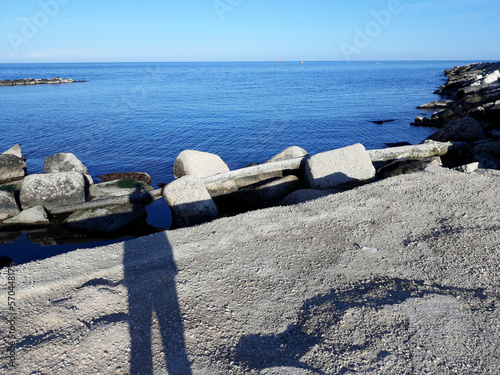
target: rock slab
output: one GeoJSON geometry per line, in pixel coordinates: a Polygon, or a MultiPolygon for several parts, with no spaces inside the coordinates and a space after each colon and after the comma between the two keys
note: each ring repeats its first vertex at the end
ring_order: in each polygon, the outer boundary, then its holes
{"type": "Polygon", "coordinates": [[[373,178],[376,172],[369,155],[361,143],[350,146],[318,154],[312,156],[307,160],[305,174],[306,181],[311,189],[333,189],[373,178]]]}
{"type": "Polygon", "coordinates": [[[212,199],[205,186],[196,176],[188,175],[179,178],[164,187],[163,191],[163,195],[172,212],[172,217],[175,223],[180,227],[186,227],[196,225],[213,220],[219,216],[217,207],[212,199]]]}
{"type": "Polygon", "coordinates": [[[116,205],[93,209],[87,210],[76,211],[63,221],[63,225],[73,229],[92,232],[111,232],[116,231],[147,213],[143,205],[139,204],[128,204],[124,205],[116,205]]]}
{"type": "Polygon", "coordinates": [[[12,154],[2,154],[0,157],[0,184],[9,182],[21,179],[26,175],[27,165],[23,158],[17,156],[12,154]]]}
{"type": "Polygon", "coordinates": [[[42,205],[39,205],[22,211],[16,216],[4,221],[3,225],[16,226],[29,227],[33,227],[46,226],[50,224],[48,213],[42,205]]]}
{"type": "Polygon", "coordinates": [[[16,201],[15,196],[13,192],[4,191],[0,191],[0,220],[4,220],[14,216],[18,215],[20,211],[16,201]]]}
{"type": "Polygon", "coordinates": [[[474,119],[469,117],[456,119],[446,124],[434,133],[427,139],[441,142],[454,141],[463,141],[468,142],[480,140],[485,138],[483,130],[480,124],[474,119]]]}
{"type": "Polygon", "coordinates": [[[76,172],[56,172],[58,173],[35,174],[27,176],[23,181],[23,185],[20,194],[20,201],[23,209],[27,209],[38,205],[42,205],[48,209],[53,207],[85,202],[85,180],[83,174],[76,172]]]}
{"type": "Polygon", "coordinates": [[[47,173],[66,172],[76,172],[80,173],[84,175],[89,185],[93,185],[93,180],[89,173],[87,168],[74,154],[70,153],[59,153],[54,155],[53,155],[46,158],[44,164],[44,168],[47,173]]]}

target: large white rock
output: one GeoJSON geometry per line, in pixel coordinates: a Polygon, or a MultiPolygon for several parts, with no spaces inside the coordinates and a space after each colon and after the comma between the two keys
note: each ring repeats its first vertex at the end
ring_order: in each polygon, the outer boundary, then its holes
{"type": "Polygon", "coordinates": [[[483,80],[482,79],[482,84],[490,84],[499,80],[500,78],[500,71],[498,70],[495,71],[485,76],[483,80]]]}
{"type": "Polygon", "coordinates": [[[18,215],[20,211],[16,201],[15,196],[13,192],[4,191],[0,191],[0,220],[4,220],[14,216],[18,215]]]}
{"type": "Polygon", "coordinates": [[[87,168],[74,154],[70,153],[60,153],[47,157],[44,162],[44,168],[47,173],[66,172],[76,172],[80,173],[84,175],[89,185],[93,185],[93,180],[89,173],[87,168]]]}
{"type": "Polygon", "coordinates": [[[330,189],[344,186],[361,181],[369,179],[374,177],[376,172],[369,155],[361,143],[350,146],[314,155],[307,160],[305,171],[305,179],[311,189],[330,189]]]}
{"type": "Polygon", "coordinates": [[[177,179],[164,187],[163,191],[163,195],[172,212],[172,216],[175,223],[180,227],[185,227],[197,225],[214,219],[218,217],[218,210],[215,204],[203,183],[196,177],[191,175],[187,175],[177,179]]]}
{"type": "Polygon", "coordinates": [[[45,209],[42,205],[39,205],[22,211],[16,216],[4,221],[3,225],[18,226],[26,227],[39,226],[45,226],[50,224],[50,222],[47,211],[45,209]]]}
{"type": "MultiPolygon", "coordinates": [[[[184,150],[179,154],[174,163],[173,175],[177,178],[189,175],[195,176],[199,178],[209,177],[210,176],[225,172],[229,172],[229,168],[226,164],[218,155],[210,153],[192,150],[184,150]]],[[[211,196],[217,196],[237,191],[238,188],[234,181],[229,181],[211,185],[207,188],[211,196]]]]}
{"type": "Polygon", "coordinates": [[[47,210],[53,207],[85,202],[85,180],[83,174],[76,172],[59,172],[57,173],[35,174],[27,176],[23,181],[23,185],[20,194],[20,199],[23,210],[39,205],[43,205],[47,210]]]}

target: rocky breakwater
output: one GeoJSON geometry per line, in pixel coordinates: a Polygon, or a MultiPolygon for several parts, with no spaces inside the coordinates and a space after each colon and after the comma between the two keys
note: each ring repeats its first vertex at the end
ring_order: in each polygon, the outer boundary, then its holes
{"type": "Polygon", "coordinates": [[[72,153],[59,153],[46,158],[44,164],[45,173],[27,175],[27,165],[20,146],[16,145],[0,156],[0,232],[5,233],[35,229],[54,230],[61,229],[80,232],[105,233],[117,231],[138,220],[146,219],[147,214],[144,205],[152,201],[152,187],[147,183],[129,178],[132,177],[152,180],[146,173],[120,174],[101,176],[111,181],[95,183],[86,166],[72,153]]]}
{"type": "Polygon", "coordinates": [[[184,150],[177,158],[174,165],[175,180],[163,188],[163,195],[171,210],[175,227],[186,227],[200,224],[220,217],[273,206],[297,204],[331,194],[343,191],[387,177],[421,170],[432,164],[442,165],[440,156],[446,154],[454,145],[450,142],[440,142],[428,141],[422,144],[367,151],[363,145],[357,144],[309,156],[307,151],[297,146],[290,147],[262,164],[253,164],[241,169],[230,171],[226,164],[218,155],[192,150],[184,150]],[[398,168],[393,166],[399,162],[398,168]]]}
{"type": "Polygon", "coordinates": [[[448,81],[434,93],[444,98],[443,99],[416,107],[423,110],[439,110],[428,116],[418,116],[415,120],[414,125],[437,127],[439,130],[429,138],[438,141],[451,141],[457,143],[454,151],[443,160],[447,166],[453,166],[458,164],[477,163],[486,168],[500,169],[500,62],[496,63],[480,63],[454,67],[444,71],[448,81]],[[460,147],[457,142],[462,142],[460,147]]]}
{"type": "Polygon", "coordinates": [[[65,84],[69,83],[86,82],[79,80],[79,81],[71,79],[72,78],[63,79],[59,77],[55,77],[51,79],[36,79],[30,78],[24,79],[2,80],[0,80],[0,86],[17,86],[30,85],[51,84],[65,84]]]}

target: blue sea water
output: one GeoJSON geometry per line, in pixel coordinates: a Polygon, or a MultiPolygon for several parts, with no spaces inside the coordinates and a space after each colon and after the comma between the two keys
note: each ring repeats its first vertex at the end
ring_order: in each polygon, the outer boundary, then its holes
{"type": "MultiPolygon", "coordinates": [[[[422,62],[307,62],[193,63],[84,63],[62,64],[0,64],[0,79],[63,77],[87,82],[72,84],[0,87],[0,152],[6,150],[16,143],[20,144],[27,159],[29,173],[43,172],[43,162],[46,157],[59,152],[72,152],[84,163],[94,177],[103,173],[141,171],[150,173],[154,184],[173,180],[172,168],[176,157],[183,149],[192,149],[219,154],[232,169],[262,162],[289,146],[298,145],[313,154],[361,142],[368,149],[383,148],[387,142],[419,143],[432,133],[433,129],[410,126],[413,119],[422,112],[415,106],[438,99],[432,92],[443,83],[443,70],[466,62],[454,61],[422,62]],[[379,126],[370,121],[395,119],[379,126]]],[[[83,245],[49,246],[42,248],[30,244],[25,234],[19,239],[0,246],[0,255],[16,256],[18,262],[44,257],[77,248],[83,245]]],[[[169,210],[164,202],[157,201],[150,207],[149,223],[166,229],[170,224],[169,210]]]]}

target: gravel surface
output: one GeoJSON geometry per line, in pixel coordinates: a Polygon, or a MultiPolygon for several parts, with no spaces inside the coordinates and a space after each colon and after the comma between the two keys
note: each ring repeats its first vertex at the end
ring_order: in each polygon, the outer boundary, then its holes
{"type": "MultiPolygon", "coordinates": [[[[492,172],[466,174],[433,167],[424,172],[396,177],[299,205],[260,210],[195,227],[166,232],[100,248],[79,250],[52,258],[15,267],[16,283],[17,333],[16,368],[12,370],[0,362],[3,374],[297,374],[344,374],[351,373],[410,374],[497,374],[500,367],[499,272],[500,244],[500,174],[492,172]]],[[[2,312],[0,337],[5,337],[8,325],[2,312]]],[[[4,268],[1,273],[4,300],[7,272],[4,268]]]]}

